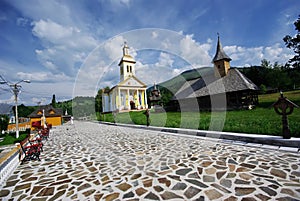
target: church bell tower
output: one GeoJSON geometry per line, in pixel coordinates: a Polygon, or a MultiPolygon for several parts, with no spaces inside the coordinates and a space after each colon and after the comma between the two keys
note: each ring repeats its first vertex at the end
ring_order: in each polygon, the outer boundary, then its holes
{"type": "Polygon", "coordinates": [[[128,77],[135,76],[135,65],[136,61],[134,59],[129,53],[129,48],[125,41],[123,48],[123,55],[119,63],[120,71],[120,81],[122,81],[128,78],[128,77]]]}
{"type": "Polygon", "coordinates": [[[217,77],[222,77],[226,76],[230,68],[230,64],[231,58],[227,55],[226,54],[223,49],[221,44],[219,35],[218,33],[218,37],[217,48],[216,53],[213,59],[215,75],[217,77]]]}

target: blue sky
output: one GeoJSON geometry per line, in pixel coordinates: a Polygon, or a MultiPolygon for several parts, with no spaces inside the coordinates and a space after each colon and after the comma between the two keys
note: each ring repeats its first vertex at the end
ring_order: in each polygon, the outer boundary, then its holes
{"type": "MultiPolygon", "coordinates": [[[[292,35],[296,33],[293,23],[299,16],[300,1],[296,0],[185,0],[164,1],[160,0],[147,1],[139,0],[91,0],[87,1],[79,0],[52,1],[36,0],[0,0],[0,73],[5,79],[14,83],[23,79],[31,79],[31,84],[22,83],[23,88],[19,97],[22,104],[29,105],[36,105],[38,101],[44,104],[50,103],[53,93],[58,101],[66,100],[78,95],[85,95],[94,96],[100,87],[113,86],[119,82],[118,62],[122,55],[122,44],[127,40],[131,53],[137,61],[136,70],[137,77],[150,86],[155,82],[159,83],[169,79],[185,70],[198,67],[212,66],[211,61],[215,53],[217,38],[219,32],[224,50],[232,59],[231,66],[242,66],[259,65],[262,59],[283,64],[292,56],[292,52],[284,46],[282,38],[286,35],[292,35]]],[[[6,85],[0,85],[0,102],[13,103],[12,94],[8,92],[6,85]]]]}

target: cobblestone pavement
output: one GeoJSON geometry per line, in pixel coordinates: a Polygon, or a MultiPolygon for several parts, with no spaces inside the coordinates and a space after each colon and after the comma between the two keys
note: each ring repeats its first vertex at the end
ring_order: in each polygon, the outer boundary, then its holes
{"type": "Polygon", "coordinates": [[[31,161],[19,166],[0,191],[0,199],[5,200],[131,200],[225,200],[230,201],[241,200],[245,201],[260,200],[300,200],[300,154],[296,153],[221,143],[207,139],[175,135],[167,133],[99,124],[88,122],[75,122],[75,125],[64,125],[53,129],[49,140],[45,142],[44,151],[41,156],[41,161],[31,161]]]}

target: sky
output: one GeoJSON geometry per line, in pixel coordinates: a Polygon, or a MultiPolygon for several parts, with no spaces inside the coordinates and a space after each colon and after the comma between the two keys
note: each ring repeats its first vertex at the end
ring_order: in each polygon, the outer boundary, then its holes
{"type": "MultiPolygon", "coordinates": [[[[176,0],[170,1],[154,0],[150,1],[142,0],[52,0],[48,1],[40,0],[0,0],[0,75],[8,82],[13,84],[26,79],[30,79],[31,83],[20,82],[22,87],[18,97],[18,102],[26,105],[49,104],[54,93],[57,101],[69,100],[76,96],[95,96],[98,90],[107,86],[112,87],[120,81],[118,63],[122,56],[122,48],[125,41],[130,48],[130,53],[136,60],[136,76],[148,86],[168,80],[186,70],[202,67],[213,66],[211,62],[216,51],[217,37],[218,32],[224,51],[232,59],[231,66],[240,67],[255,65],[260,65],[262,59],[266,59],[272,63],[284,64],[293,56],[293,52],[284,46],[283,36],[296,34],[295,28],[293,24],[298,18],[300,5],[300,0],[176,0]]],[[[14,97],[6,84],[0,84],[0,103],[14,104],[14,97]]]]}

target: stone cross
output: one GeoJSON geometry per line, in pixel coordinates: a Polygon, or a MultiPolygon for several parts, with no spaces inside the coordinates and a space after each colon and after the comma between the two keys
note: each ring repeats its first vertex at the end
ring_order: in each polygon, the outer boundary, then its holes
{"type": "Polygon", "coordinates": [[[294,103],[286,98],[287,97],[284,97],[282,92],[280,92],[280,96],[276,102],[272,105],[274,108],[276,113],[280,115],[282,115],[282,134],[284,139],[290,139],[291,137],[290,129],[289,128],[287,115],[288,115],[292,114],[294,107],[300,107],[294,103]]]}

